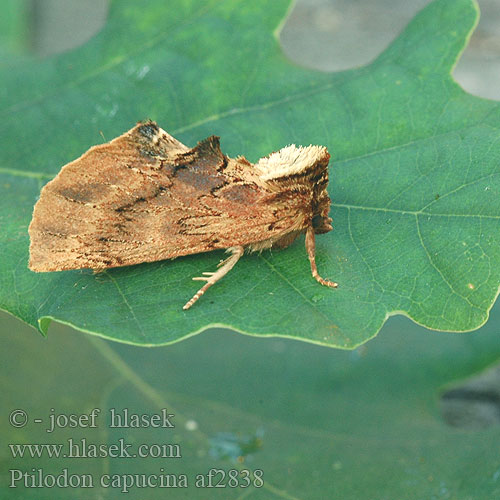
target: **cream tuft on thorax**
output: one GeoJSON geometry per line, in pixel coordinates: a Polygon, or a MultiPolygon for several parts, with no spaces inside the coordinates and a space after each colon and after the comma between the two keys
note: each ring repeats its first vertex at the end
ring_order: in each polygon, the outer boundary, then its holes
{"type": "Polygon", "coordinates": [[[274,179],[299,173],[314,165],[328,154],[326,148],[322,146],[312,145],[306,147],[296,146],[293,144],[273,153],[267,157],[261,158],[255,166],[263,180],[267,180],[274,179]]]}

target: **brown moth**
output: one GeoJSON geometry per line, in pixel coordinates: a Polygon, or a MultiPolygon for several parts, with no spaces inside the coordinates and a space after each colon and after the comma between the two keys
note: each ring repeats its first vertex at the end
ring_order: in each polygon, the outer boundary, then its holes
{"type": "Polygon", "coordinates": [[[97,272],[110,268],[160,260],[225,248],[231,255],[220,263],[217,271],[193,279],[207,282],[183,307],[188,309],[215,283],[231,270],[244,252],[287,247],[302,233],[306,233],[305,242],[313,277],[322,285],[337,287],[335,283],[319,277],[315,261],[315,235],[332,231],[329,215],[330,199],[327,193],[329,153],[325,147],[312,145],[307,147],[288,146],[252,164],[243,157],[232,159],[221,153],[218,136],[211,136],[190,149],[160,128],[154,121],[139,123],[129,131],[108,143],[92,147],[78,159],[64,166],[56,177],[42,188],[29,229],[31,242],[29,268],[37,272],[90,268],[97,272]]]}

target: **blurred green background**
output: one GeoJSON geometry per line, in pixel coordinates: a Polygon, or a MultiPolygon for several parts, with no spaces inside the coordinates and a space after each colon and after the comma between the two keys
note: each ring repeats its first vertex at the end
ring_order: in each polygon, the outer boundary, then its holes
{"type": "MultiPolygon", "coordinates": [[[[500,330],[500,305],[496,304],[487,325],[474,333],[458,334],[430,332],[399,316],[390,319],[376,338],[353,352],[345,352],[284,339],[259,339],[216,329],[167,347],[147,349],[107,342],[54,323],[47,338],[6,314],[0,312],[0,362],[2,413],[0,460],[1,466],[0,498],[113,498],[121,493],[116,489],[10,489],[10,469],[40,469],[55,474],[65,467],[78,474],[159,472],[185,473],[192,477],[213,467],[263,469],[265,488],[203,490],[194,488],[163,491],[151,488],[131,491],[128,498],[242,498],[345,498],[493,498],[500,493],[500,330]],[[60,443],[84,437],[95,443],[112,443],[122,438],[131,443],[179,442],[183,459],[14,459],[6,443],[60,443]],[[105,414],[109,408],[126,408],[139,413],[154,413],[165,407],[175,414],[175,430],[141,429],[111,430],[103,423],[98,429],[61,429],[51,434],[35,423],[16,429],[8,424],[9,411],[21,407],[33,418],[46,419],[51,412],[85,414],[97,406],[105,414]]],[[[427,1],[367,0],[298,0],[280,36],[284,52],[298,64],[330,72],[363,64],[374,58],[427,1]]],[[[81,45],[105,25],[108,6],[104,0],[0,0],[0,58],[49,57],[81,45]]],[[[500,100],[500,2],[480,1],[482,19],[454,73],[461,85],[472,94],[500,100]]]]}

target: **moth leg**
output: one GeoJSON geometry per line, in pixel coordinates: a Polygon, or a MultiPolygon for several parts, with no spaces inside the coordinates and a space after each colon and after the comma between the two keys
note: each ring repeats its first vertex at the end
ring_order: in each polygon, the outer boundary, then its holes
{"type": "Polygon", "coordinates": [[[204,294],[206,290],[229,272],[244,253],[244,248],[241,246],[237,246],[226,249],[232,254],[218,265],[219,269],[215,272],[204,272],[202,277],[194,277],[193,280],[205,281],[207,282],[183,307],[184,311],[188,309],[204,294]]]}
{"type": "Polygon", "coordinates": [[[306,251],[307,251],[311,267],[312,275],[320,284],[334,288],[338,287],[338,283],[324,279],[319,276],[317,269],[315,258],[315,235],[313,226],[309,226],[307,229],[305,241],[306,251]]]}

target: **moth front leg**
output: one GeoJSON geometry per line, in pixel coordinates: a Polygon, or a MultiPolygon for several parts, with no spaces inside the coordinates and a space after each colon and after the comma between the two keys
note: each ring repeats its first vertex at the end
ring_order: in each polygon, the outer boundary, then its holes
{"type": "Polygon", "coordinates": [[[204,272],[204,277],[194,277],[193,280],[205,281],[207,282],[183,307],[184,311],[188,309],[204,294],[207,289],[218,281],[230,271],[244,253],[244,247],[240,246],[237,246],[226,249],[232,254],[218,265],[219,269],[215,272],[204,272]]]}
{"type": "Polygon", "coordinates": [[[338,287],[337,283],[322,278],[318,273],[315,258],[315,235],[313,226],[309,226],[307,229],[305,241],[306,249],[310,262],[311,267],[312,275],[320,284],[334,288],[338,287]]]}

